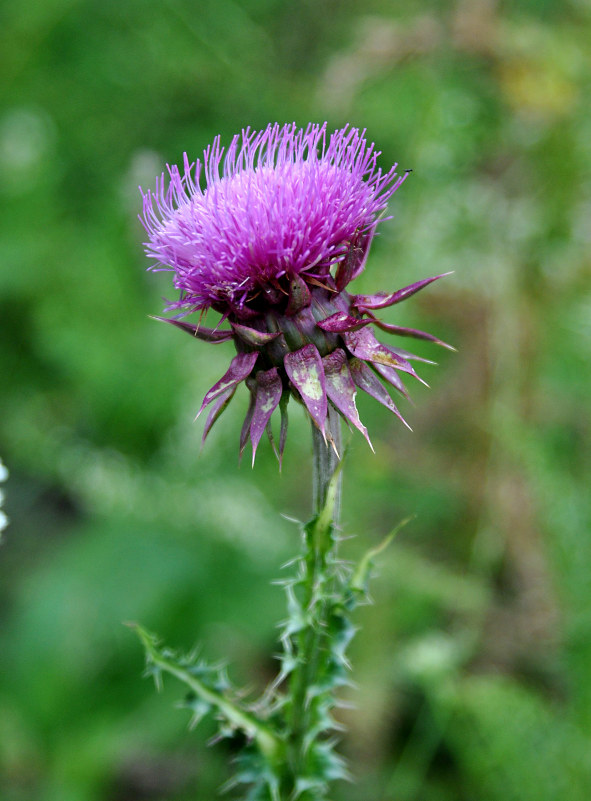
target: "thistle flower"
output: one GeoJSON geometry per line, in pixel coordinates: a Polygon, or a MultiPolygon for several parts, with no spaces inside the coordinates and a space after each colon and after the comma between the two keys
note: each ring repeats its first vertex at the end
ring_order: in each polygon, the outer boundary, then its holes
{"type": "Polygon", "coordinates": [[[178,314],[166,321],[209,343],[234,340],[237,352],[223,377],[206,393],[199,413],[210,406],[203,436],[204,440],[243,380],[250,391],[250,403],[239,440],[241,455],[250,438],[254,456],[265,429],[273,443],[270,425],[272,413],[279,407],[282,416],[278,459],[283,455],[287,429],[287,402],[290,396],[301,402],[323,435],[329,403],[370,441],[354,402],[358,388],[369,394],[405,422],[381,380],[406,396],[400,373],[419,378],[410,362],[419,357],[378,342],[370,325],[390,333],[443,343],[426,332],[383,323],[374,312],[401,302],[441,276],[425,279],[395,292],[350,296],[345,287],[363,271],[374,233],[390,198],[409,173],[397,175],[395,165],[385,173],[376,165],[379,154],[358,129],[346,127],[327,136],[326,124],[299,129],[294,125],[270,125],[260,133],[247,129],[235,137],[225,153],[218,136],[204,152],[203,162],[190,163],[185,153],[183,171],[174,165],[156,181],[155,191],[144,193],[142,222],[149,236],[145,253],[156,261],[150,269],[171,271],[180,297],[165,308],[178,314]],[[221,314],[221,323],[214,330],[182,319],[187,313],[211,309],[221,314]]]}
{"type": "MultiPolygon", "coordinates": [[[[7,528],[9,522],[7,517],[1,508],[0,509],[0,537],[6,526],[7,528]]],[[[5,481],[8,477],[8,471],[0,457],[0,483],[5,481]]],[[[0,489],[0,508],[3,504],[4,499],[4,495],[2,490],[0,489]]]]}

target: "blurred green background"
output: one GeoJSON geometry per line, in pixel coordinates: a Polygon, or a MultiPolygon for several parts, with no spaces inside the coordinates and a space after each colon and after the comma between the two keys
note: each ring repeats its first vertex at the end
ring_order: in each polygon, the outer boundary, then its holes
{"type": "Polygon", "coordinates": [[[271,582],[298,547],[298,529],[279,515],[305,517],[309,511],[310,440],[303,414],[293,406],[284,470],[280,476],[268,445],[261,446],[255,470],[237,463],[237,445],[246,394],[235,400],[200,454],[201,421],[192,422],[204,392],[224,371],[233,346],[208,347],[149,319],[172,294],[167,274],[146,274],[137,185],[151,186],[165,163],[199,155],[212,138],[274,121],[364,126],[383,152],[382,163],[415,170],[391,203],[394,219],[384,224],[357,291],[390,291],[432,274],[456,270],[386,318],[432,331],[459,348],[456,355],[419,343],[417,350],[441,363],[421,371],[433,388],[413,387],[414,406],[400,404],[414,434],[369,399],[359,404],[377,449],[374,456],[358,433],[352,437],[345,478],[344,523],[349,559],[380,540],[403,516],[418,515],[382,558],[372,606],[362,609],[352,655],[357,683],[342,749],[352,762],[357,784],[336,786],[334,801],[586,801],[591,795],[591,481],[589,402],[591,149],[591,6],[584,0],[438,1],[235,0],[46,0],[4,4],[0,9],[0,196],[1,455],[10,472],[4,505],[11,521],[0,554],[0,800],[9,801],[210,801],[227,776],[232,747],[206,748],[210,724],[188,733],[186,712],[174,708],[183,689],[169,680],[160,696],[140,677],[144,661],[138,642],[120,622],[134,618],[183,648],[199,641],[209,659],[229,658],[231,677],[256,691],[275,671],[276,629],[284,598],[271,582]]]}

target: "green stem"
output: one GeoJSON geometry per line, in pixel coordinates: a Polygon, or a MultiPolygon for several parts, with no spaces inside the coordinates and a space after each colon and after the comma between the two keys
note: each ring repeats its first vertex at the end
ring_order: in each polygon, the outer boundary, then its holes
{"type": "Polygon", "coordinates": [[[309,616],[309,622],[300,633],[297,645],[298,664],[293,673],[290,688],[292,698],[289,745],[290,772],[292,776],[293,790],[298,777],[302,775],[306,757],[306,736],[310,729],[310,701],[307,690],[316,682],[321,659],[320,648],[326,613],[326,601],[318,596],[318,589],[324,579],[328,556],[335,547],[332,531],[338,521],[340,508],[341,474],[331,483],[341,457],[340,419],[337,412],[330,406],[327,421],[326,441],[320,431],[312,424],[314,466],[313,473],[313,500],[315,516],[313,523],[306,528],[306,544],[303,608],[309,616]]]}
{"type": "MultiPolygon", "coordinates": [[[[313,454],[313,497],[314,513],[319,514],[325,505],[328,487],[330,481],[338,465],[342,455],[340,420],[339,414],[329,405],[327,421],[327,443],[317,427],[312,422],[313,454]]],[[[338,522],[340,515],[340,499],[341,479],[339,475],[338,491],[333,514],[334,523],[338,522]]]]}

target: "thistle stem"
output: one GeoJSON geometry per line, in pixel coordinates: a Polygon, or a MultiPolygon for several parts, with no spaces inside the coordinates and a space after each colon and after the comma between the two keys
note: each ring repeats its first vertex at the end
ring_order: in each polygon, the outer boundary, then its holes
{"type": "MultiPolygon", "coordinates": [[[[314,513],[318,514],[324,506],[328,485],[334,473],[342,455],[341,448],[341,438],[340,419],[339,415],[333,407],[329,405],[327,420],[326,442],[318,427],[312,422],[313,454],[313,499],[314,513]]],[[[340,494],[342,480],[339,476],[339,484],[333,519],[336,524],[340,515],[340,494]]]]}
{"type": "MultiPolygon", "coordinates": [[[[311,703],[310,690],[317,681],[319,668],[322,663],[321,647],[326,615],[325,583],[328,556],[335,550],[337,544],[331,532],[338,521],[340,509],[341,475],[338,475],[332,520],[324,520],[319,524],[313,524],[306,529],[306,550],[304,562],[303,595],[303,607],[308,617],[307,625],[300,632],[297,645],[298,664],[292,675],[290,689],[292,697],[289,748],[290,771],[293,785],[291,791],[295,798],[297,779],[305,774],[306,754],[310,744],[311,730],[311,703]]],[[[313,448],[313,504],[317,522],[324,515],[330,483],[341,457],[340,417],[335,410],[329,407],[327,422],[326,440],[316,426],[312,424],[313,448]]],[[[308,798],[304,793],[301,798],[308,798]]]]}

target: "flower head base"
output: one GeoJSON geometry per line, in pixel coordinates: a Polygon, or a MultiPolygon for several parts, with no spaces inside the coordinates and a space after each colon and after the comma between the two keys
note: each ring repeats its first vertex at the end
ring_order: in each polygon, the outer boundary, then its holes
{"type": "Polygon", "coordinates": [[[427,279],[390,295],[350,296],[344,289],[363,270],[376,225],[389,199],[407,175],[397,176],[395,164],[386,174],[377,167],[378,152],[364,139],[364,133],[352,128],[339,129],[327,139],[326,125],[310,125],[304,130],[292,125],[271,125],[259,133],[246,130],[234,138],[225,156],[218,137],[204,153],[205,188],[201,187],[202,162],[191,164],[185,155],[183,175],[177,167],[169,167],[169,180],[161,175],[154,192],[145,192],[142,221],[149,237],[145,252],[157,261],[151,269],[171,270],[181,297],[166,308],[184,314],[213,307],[231,327],[213,330],[175,318],[167,320],[202,340],[217,342],[233,339],[238,352],[223,378],[207,392],[200,411],[211,405],[203,438],[232,398],[238,384],[245,380],[252,397],[241,435],[241,453],[250,437],[254,456],[260,440],[275,409],[280,406],[282,417],[279,457],[283,454],[287,424],[286,405],[290,394],[303,403],[315,424],[323,431],[329,402],[368,438],[354,403],[358,387],[401,416],[377,375],[406,395],[399,372],[417,376],[409,361],[414,356],[378,343],[368,326],[372,324],[392,333],[443,343],[427,333],[381,323],[373,311],[398,303],[436,279],[427,279]]]}

